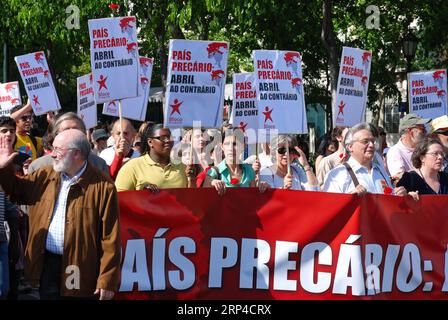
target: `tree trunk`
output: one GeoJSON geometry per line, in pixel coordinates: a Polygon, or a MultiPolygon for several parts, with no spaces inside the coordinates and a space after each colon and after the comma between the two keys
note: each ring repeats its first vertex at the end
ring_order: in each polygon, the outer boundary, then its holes
{"type": "Polygon", "coordinates": [[[328,61],[329,75],[331,94],[332,99],[331,100],[332,110],[334,110],[334,105],[336,102],[336,94],[338,75],[338,54],[336,45],[336,41],[333,29],[332,16],[332,0],[325,0],[322,7],[323,13],[323,17],[321,37],[324,45],[328,52],[328,61]]]}

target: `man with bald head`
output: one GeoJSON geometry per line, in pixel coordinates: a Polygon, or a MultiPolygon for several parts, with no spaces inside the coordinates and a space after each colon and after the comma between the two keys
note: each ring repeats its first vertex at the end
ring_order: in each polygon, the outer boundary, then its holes
{"type": "Polygon", "coordinates": [[[25,276],[33,286],[39,286],[40,299],[84,298],[88,299],[99,295],[100,299],[111,299],[118,287],[121,245],[119,221],[119,212],[117,192],[112,181],[87,161],[90,151],[90,145],[84,133],[76,129],[68,129],[61,132],[54,138],[52,155],[53,164],[42,168],[24,177],[14,176],[12,161],[16,154],[4,137],[0,137],[0,183],[13,202],[29,205],[30,233],[25,255],[25,276]]]}
{"type": "Polygon", "coordinates": [[[139,152],[132,149],[133,142],[137,132],[131,122],[127,119],[123,118],[120,125],[120,119],[118,119],[114,122],[111,133],[114,140],[114,146],[107,148],[100,153],[100,157],[104,159],[109,167],[109,172],[114,181],[121,167],[129,160],[140,156],[139,152]]]}

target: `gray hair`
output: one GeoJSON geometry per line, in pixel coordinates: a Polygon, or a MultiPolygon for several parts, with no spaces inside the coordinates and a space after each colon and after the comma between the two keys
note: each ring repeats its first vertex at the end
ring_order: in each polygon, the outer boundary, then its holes
{"type": "Polygon", "coordinates": [[[272,157],[275,157],[277,150],[279,145],[289,145],[293,147],[298,146],[298,142],[295,136],[291,135],[276,135],[271,139],[270,146],[270,152],[272,157]]]}
{"type": "Polygon", "coordinates": [[[345,137],[344,144],[345,147],[347,152],[349,152],[349,150],[347,148],[348,145],[353,143],[353,138],[354,134],[362,130],[366,130],[372,133],[372,128],[369,123],[363,122],[364,123],[360,123],[350,128],[347,133],[345,137]]]}
{"type": "Polygon", "coordinates": [[[86,132],[86,128],[84,123],[83,121],[76,113],[72,112],[65,112],[67,113],[62,113],[57,115],[55,120],[53,124],[53,130],[52,130],[55,137],[59,132],[59,128],[62,122],[66,120],[72,120],[78,122],[79,126],[79,130],[83,132],[84,133],[86,132]]]}
{"type": "Polygon", "coordinates": [[[84,134],[85,135],[80,135],[71,140],[72,141],[68,143],[67,148],[74,148],[80,150],[81,155],[85,161],[86,160],[87,160],[91,150],[91,147],[86,135],[84,134]]]}

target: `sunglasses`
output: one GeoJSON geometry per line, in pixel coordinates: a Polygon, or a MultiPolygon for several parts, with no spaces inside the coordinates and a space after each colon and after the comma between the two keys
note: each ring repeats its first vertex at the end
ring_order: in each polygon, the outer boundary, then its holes
{"type": "Polygon", "coordinates": [[[23,121],[28,121],[32,119],[32,116],[22,116],[20,119],[23,121]]]}
{"type": "Polygon", "coordinates": [[[448,136],[448,131],[443,131],[437,132],[437,131],[434,133],[446,136],[448,136]]]}
{"type": "MultiPolygon", "coordinates": [[[[287,149],[287,148],[283,147],[281,147],[277,149],[277,153],[282,155],[286,153],[287,149]]],[[[289,154],[297,154],[297,150],[293,148],[289,148],[288,147],[289,154]]]]}

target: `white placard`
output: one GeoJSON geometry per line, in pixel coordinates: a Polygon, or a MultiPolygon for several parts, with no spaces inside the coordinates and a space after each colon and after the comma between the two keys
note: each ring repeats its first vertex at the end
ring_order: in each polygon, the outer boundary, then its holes
{"type": "MultiPolygon", "coordinates": [[[[146,116],[149,96],[151,79],[152,78],[153,58],[141,57],[139,58],[140,68],[139,67],[140,75],[140,83],[139,85],[143,94],[140,96],[133,98],[121,99],[122,108],[122,116],[125,118],[132,119],[140,121],[146,121],[146,116]]],[[[118,100],[113,100],[103,104],[103,114],[117,117],[119,116],[118,107],[118,100]]]]}
{"type": "Polygon", "coordinates": [[[117,99],[121,99],[139,96],[139,92],[138,51],[136,24],[136,17],[119,17],[114,18],[97,19],[88,21],[90,39],[91,61],[91,68],[93,75],[94,90],[96,103],[102,103],[117,99]]]}
{"type": "Polygon", "coordinates": [[[372,52],[360,49],[347,47],[343,47],[338,80],[336,102],[333,106],[333,126],[352,126],[364,121],[364,117],[367,100],[367,96],[371,64],[372,52]]]}
{"type": "Polygon", "coordinates": [[[21,105],[22,103],[18,81],[14,81],[16,82],[12,82],[0,84],[0,116],[9,116],[11,108],[17,105],[21,105]]]}
{"type": "Polygon", "coordinates": [[[91,73],[77,78],[77,113],[81,118],[84,122],[87,129],[93,128],[97,126],[97,109],[93,89],[93,77],[91,73]]]}
{"type": "Polygon", "coordinates": [[[44,52],[37,52],[14,57],[17,65],[29,99],[35,115],[41,115],[50,111],[54,111],[61,108],[60,104],[46,59],[44,52]]]}
{"type": "Polygon", "coordinates": [[[192,127],[194,121],[200,121],[203,128],[219,128],[222,123],[223,106],[229,44],[224,42],[181,40],[170,40],[167,82],[166,103],[164,114],[164,126],[169,127],[192,127]]]}
{"type": "Polygon", "coordinates": [[[431,118],[433,119],[447,114],[447,84],[446,69],[439,70],[436,70],[408,73],[409,95],[409,108],[410,112],[418,115],[424,118],[431,118]]]}
{"type": "Polygon", "coordinates": [[[257,92],[257,104],[259,115],[259,128],[269,130],[278,130],[278,134],[294,134],[307,133],[307,123],[303,84],[302,67],[302,58],[300,53],[295,51],[259,50],[253,50],[255,85],[257,92]]]}
{"type": "Polygon", "coordinates": [[[233,126],[241,129],[249,139],[248,144],[256,143],[255,139],[259,124],[259,120],[256,98],[256,93],[254,77],[254,73],[241,73],[233,75],[233,103],[230,122],[233,126]],[[250,129],[254,134],[250,135],[246,134],[250,129]]]}

